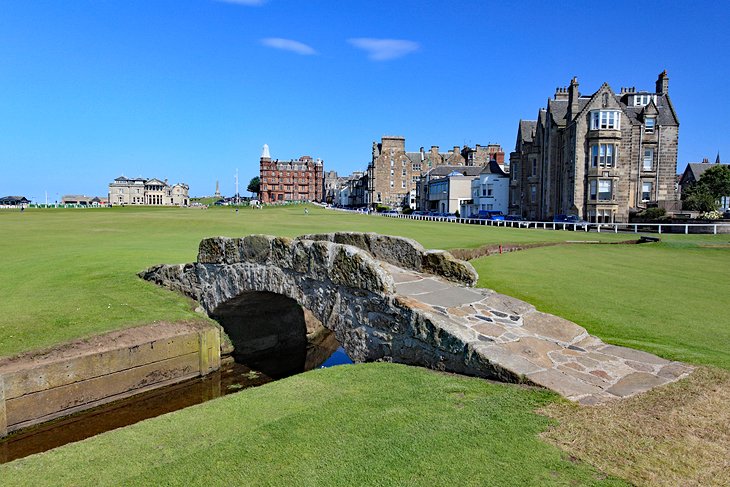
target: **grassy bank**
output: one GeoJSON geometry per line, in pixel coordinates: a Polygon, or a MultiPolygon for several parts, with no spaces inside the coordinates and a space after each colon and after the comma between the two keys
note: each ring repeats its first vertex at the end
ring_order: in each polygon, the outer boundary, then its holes
{"type": "Polygon", "coordinates": [[[492,288],[532,303],[542,310],[572,320],[608,342],[648,351],[670,359],[719,366],[730,370],[730,272],[730,248],[710,248],[662,243],[649,245],[565,246],[533,249],[517,253],[482,258],[472,261],[480,276],[479,286],[492,288]]]}
{"type": "Polygon", "coordinates": [[[474,485],[623,485],[539,440],[538,434],[549,426],[548,419],[532,411],[556,399],[552,393],[491,383],[483,380],[446,375],[418,368],[380,363],[317,370],[164,416],[45,453],[0,466],[1,484],[10,486],[77,485],[101,486],[110,485],[307,485],[316,486],[367,485],[474,485]]]}

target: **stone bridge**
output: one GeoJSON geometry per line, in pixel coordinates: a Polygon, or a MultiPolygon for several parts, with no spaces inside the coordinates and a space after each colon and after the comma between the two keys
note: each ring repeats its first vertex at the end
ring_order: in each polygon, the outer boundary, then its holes
{"type": "Polygon", "coordinates": [[[211,238],[201,241],[196,264],[154,266],[139,275],[143,278],[182,293],[198,301],[211,318],[217,319],[232,341],[237,352],[262,350],[281,342],[302,341],[310,321],[316,321],[333,332],[354,362],[384,360],[504,381],[544,386],[582,404],[597,404],[610,399],[630,396],[678,379],[692,372],[690,366],[677,362],[671,362],[645,352],[605,344],[574,323],[536,310],[532,305],[487,289],[473,288],[479,276],[470,264],[453,258],[448,252],[424,249],[419,243],[405,238],[366,233],[337,233],[317,235],[307,235],[294,239],[257,235],[240,238],[211,238]]]}

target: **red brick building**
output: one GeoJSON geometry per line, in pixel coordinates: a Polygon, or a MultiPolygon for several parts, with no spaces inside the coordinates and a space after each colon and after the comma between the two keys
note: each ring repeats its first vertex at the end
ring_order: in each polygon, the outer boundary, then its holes
{"type": "Polygon", "coordinates": [[[323,170],[323,163],[319,158],[315,161],[309,156],[302,156],[298,160],[280,161],[271,159],[268,145],[264,145],[262,155],[260,159],[260,199],[262,203],[269,203],[291,201],[323,201],[323,189],[324,185],[323,170]]]}

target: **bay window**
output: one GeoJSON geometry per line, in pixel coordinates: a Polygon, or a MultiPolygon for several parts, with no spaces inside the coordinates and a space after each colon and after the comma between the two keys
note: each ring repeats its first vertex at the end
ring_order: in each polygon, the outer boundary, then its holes
{"type": "Polygon", "coordinates": [[[598,110],[591,113],[591,130],[608,129],[620,129],[620,112],[615,110],[598,110]]]}
{"type": "Polygon", "coordinates": [[[592,167],[614,167],[614,156],[616,152],[616,148],[614,144],[596,144],[591,146],[591,159],[592,167]]]}

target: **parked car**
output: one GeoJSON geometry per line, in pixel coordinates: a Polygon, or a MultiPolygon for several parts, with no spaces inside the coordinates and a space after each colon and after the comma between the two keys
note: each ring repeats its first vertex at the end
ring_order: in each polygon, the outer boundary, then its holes
{"type": "Polygon", "coordinates": [[[562,215],[556,215],[553,219],[553,223],[563,223],[565,228],[574,229],[586,229],[588,225],[588,222],[580,219],[577,215],[566,215],[560,214],[562,215]]]}
{"type": "Polygon", "coordinates": [[[495,221],[501,221],[505,220],[505,216],[501,211],[495,210],[480,210],[479,213],[478,218],[483,219],[495,221]]]}
{"type": "Polygon", "coordinates": [[[505,221],[526,221],[524,220],[526,219],[519,215],[512,214],[510,215],[506,215],[504,218],[505,221]]]}
{"type": "Polygon", "coordinates": [[[730,208],[723,213],[723,219],[730,219],[730,208]]]}

